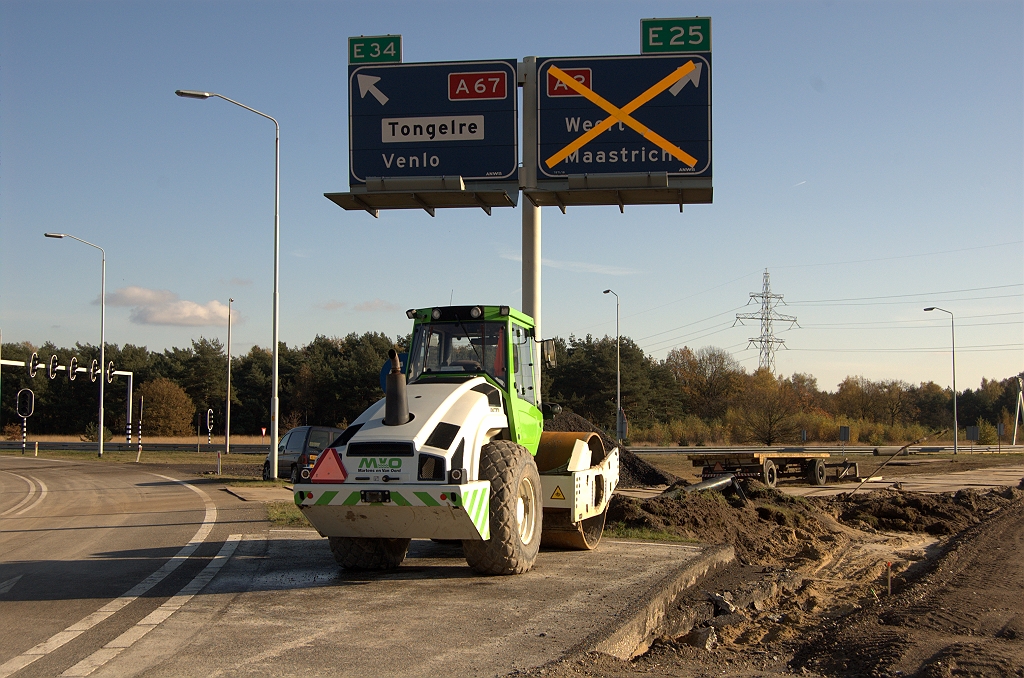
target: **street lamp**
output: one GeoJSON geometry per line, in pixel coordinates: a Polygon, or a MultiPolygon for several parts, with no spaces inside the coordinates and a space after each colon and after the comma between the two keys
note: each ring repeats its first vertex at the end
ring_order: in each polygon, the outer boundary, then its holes
{"type": "Polygon", "coordinates": [[[234,299],[229,297],[227,327],[227,393],[225,415],[225,455],[229,454],[230,450],[230,427],[231,405],[231,363],[232,359],[231,348],[231,305],[234,299]]]}
{"type": "Polygon", "coordinates": [[[104,445],[104,398],[107,367],[105,363],[105,254],[104,248],[70,234],[46,232],[44,236],[50,238],[70,238],[100,250],[102,258],[101,277],[101,292],[100,301],[101,311],[100,334],[100,380],[97,435],[98,439],[98,457],[102,458],[104,445]]]}
{"type": "Polygon", "coordinates": [[[271,402],[271,478],[277,478],[278,458],[277,450],[278,438],[279,400],[278,396],[279,356],[279,205],[279,151],[280,129],[276,119],[255,109],[217,93],[187,90],[176,90],[175,94],[181,97],[198,99],[219,98],[236,105],[272,121],[275,125],[275,192],[274,215],[274,270],[273,303],[272,389],[271,402]]]}
{"type": "Polygon", "coordinates": [[[616,356],[617,362],[616,375],[617,379],[616,398],[616,436],[617,442],[621,443],[623,436],[621,401],[621,379],[620,356],[619,312],[620,305],[619,300],[619,295],[609,288],[602,293],[607,294],[613,294],[616,299],[616,356]]]}
{"type": "Polygon", "coordinates": [[[952,312],[938,307],[929,307],[922,310],[927,312],[934,311],[941,311],[947,313],[951,316],[951,336],[952,358],[952,380],[954,420],[954,454],[958,454],[958,429],[957,406],[957,394],[955,382],[955,335],[954,316],[952,312]]]}

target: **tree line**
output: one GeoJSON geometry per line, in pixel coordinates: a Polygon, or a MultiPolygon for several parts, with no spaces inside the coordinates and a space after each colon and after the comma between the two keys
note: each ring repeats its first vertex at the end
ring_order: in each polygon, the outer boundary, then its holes
{"type": "MultiPolygon", "coordinates": [[[[876,381],[850,375],[831,391],[819,388],[815,377],[801,372],[785,378],[759,370],[749,373],[727,352],[716,347],[673,349],[662,361],[645,354],[629,337],[620,337],[622,403],[633,443],[688,444],[759,442],[768,445],[806,441],[835,442],[841,425],[851,427],[851,442],[874,444],[902,443],[946,429],[951,440],[953,392],[930,381],[915,385],[896,379],[876,381]]],[[[379,374],[389,348],[405,349],[409,338],[370,332],[339,337],[318,336],[305,346],[289,347],[282,343],[279,351],[281,431],[301,424],[346,425],[380,397],[379,374]]],[[[205,413],[212,408],[216,434],[223,435],[227,369],[227,358],[221,341],[201,338],[188,347],[149,351],[146,347],[107,345],[106,356],[117,369],[134,373],[134,419],[137,423],[139,397],[145,397],[144,428],[145,435],[186,435],[206,432],[205,413]]],[[[1,347],[4,359],[26,361],[36,351],[44,364],[34,379],[23,369],[3,368],[0,413],[5,428],[20,425],[15,394],[23,387],[35,391],[36,409],[29,426],[33,433],[95,436],[97,385],[82,373],[72,382],[64,372],[49,380],[45,364],[53,354],[63,366],[74,356],[83,367],[99,357],[99,347],[80,343],[71,348],[14,342],[1,347]]],[[[556,339],[557,366],[543,370],[542,396],[610,431],[614,430],[616,390],[616,343],[613,337],[556,339]]],[[[269,428],[272,354],[267,348],[256,347],[232,360],[232,434],[259,435],[262,428],[269,428]]],[[[957,393],[961,440],[967,425],[979,425],[983,442],[993,442],[998,422],[1010,429],[1017,397],[1017,376],[996,380],[983,379],[980,388],[957,393]]],[[[105,421],[115,437],[123,433],[127,414],[127,382],[122,376],[106,386],[105,421]]]]}

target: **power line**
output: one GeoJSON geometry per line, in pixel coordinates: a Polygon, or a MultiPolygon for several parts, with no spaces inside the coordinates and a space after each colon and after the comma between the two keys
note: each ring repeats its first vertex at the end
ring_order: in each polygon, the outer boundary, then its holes
{"type": "MultiPolygon", "coordinates": [[[[855,353],[949,353],[949,347],[936,347],[880,348],[848,349],[831,347],[822,349],[812,348],[796,348],[790,350],[806,352],[832,352],[855,353]]],[[[1024,343],[1017,343],[1013,344],[1001,344],[957,346],[957,352],[966,351],[1012,351],[1024,348],[1024,343]]]]}
{"type": "MultiPolygon", "coordinates": [[[[941,328],[946,328],[946,324],[937,324],[933,323],[931,324],[905,327],[901,326],[885,326],[881,325],[853,326],[857,324],[809,324],[801,326],[802,329],[823,330],[829,330],[842,329],[858,331],[897,330],[901,331],[910,330],[917,330],[941,328]]],[[[960,327],[979,327],[986,326],[1019,325],[1024,324],[1024,320],[1020,321],[1009,321],[985,323],[961,323],[956,326],[960,327]]]]}
{"type": "Polygon", "coordinates": [[[1006,242],[968,248],[963,248],[926,253],[877,258],[857,260],[840,261],[825,263],[797,264],[772,266],[777,269],[794,268],[801,268],[865,263],[896,260],[959,253],[977,250],[988,249],[1006,246],[1020,244],[1024,241],[1020,240],[1006,242]]]}
{"type": "Polygon", "coordinates": [[[1014,287],[1023,287],[1024,283],[1015,283],[1003,285],[972,288],[967,288],[956,290],[949,290],[933,292],[862,297],[850,298],[826,299],[800,301],[792,302],[791,305],[811,303],[857,301],[884,299],[906,298],[913,297],[928,297],[947,294],[956,294],[969,292],[984,291],[998,289],[1004,289],[1014,287]]]}
{"type": "MultiPolygon", "coordinates": [[[[906,305],[910,304],[921,303],[920,300],[908,300],[906,301],[893,301],[837,303],[797,302],[793,302],[792,306],[817,307],[871,306],[890,305],[906,305]]],[[[994,295],[945,299],[934,295],[926,295],[931,301],[956,302],[979,300],[999,299],[1010,298],[1018,298],[1024,296],[1024,293],[1016,293],[1018,294],[994,295]]]]}
{"type": "MultiPolygon", "coordinates": [[[[643,341],[657,336],[702,323],[720,316],[735,312],[735,311],[745,307],[747,305],[743,305],[730,310],[712,315],[700,320],[691,322],[674,328],[640,338],[636,341],[643,341]]],[[[654,343],[661,343],[660,341],[654,343]]]]}

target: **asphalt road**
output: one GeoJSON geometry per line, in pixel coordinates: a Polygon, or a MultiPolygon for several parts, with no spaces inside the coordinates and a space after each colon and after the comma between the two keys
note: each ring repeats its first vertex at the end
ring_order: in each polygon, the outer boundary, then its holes
{"type": "MultiPolygon", "coordinates": [[[[240,502],[225,502],[220,493],[124,465],[107,465],[0,456],[0,638],[0,676],[60,675],[86,661],[95,668],[105,663],[95,653],[133,628],[196,578],[220,550],[229,535],[264,530],[263,511],[240,502]]],[[[83,666],[67,675],[82,674],[83,666]]]]}
{"type": "Polygon", "coordinates": [[[324,540],[311,530],[270,530],[261,503],[244,501],[211,482],[186,483],[133,466],[0,457],[0,677],[17,676],[405,675],[497,675],[542,664],[574,648],[600,646],[629,652],[655,617],[650,602],[685,584],[706,561],[732,558],[696,545],[635,543],[607,540],[590,553],[542,551],[533,571],[517,577],[479,577],[466,566],[460,547],[415,540],[406,564],[393,572],[364,574],[339,571],[324,540]]]}

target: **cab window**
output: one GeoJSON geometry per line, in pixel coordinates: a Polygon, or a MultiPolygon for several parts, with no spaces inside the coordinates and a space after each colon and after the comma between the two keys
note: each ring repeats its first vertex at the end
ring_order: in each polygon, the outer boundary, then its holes
{"type": "Polygon", "coordinates": [[[513,367],[515,375],[515,388],[519,397],[535,405],[536,399],[534,385],[534,340],[530,331],[525,328],[512,323],[512,337],[513,367]]]}
{"type": "Polygon", "coordinates": [[[440,322],[418,325],[414,331],[413,346],[409,361],[409,382],[413,383],[423,377],[453,374],[486,373],[502,386],[507,387],[506,324],[501,322],[440,322]]]}

